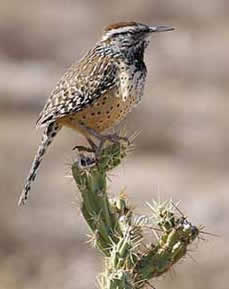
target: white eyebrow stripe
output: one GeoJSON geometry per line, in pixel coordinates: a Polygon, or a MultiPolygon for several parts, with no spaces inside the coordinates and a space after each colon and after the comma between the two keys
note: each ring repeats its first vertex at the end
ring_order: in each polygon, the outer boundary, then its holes
{"type": "Polygon", "coordinates": [[[102,40],[106,40],[111,36],[115,34],[129,32],[127,31],[134,30],[137,28],[134,26],[126,26],[124,27],[119,28],[108,30],[110,31],[106,32],[102,39],[102,40]]]}

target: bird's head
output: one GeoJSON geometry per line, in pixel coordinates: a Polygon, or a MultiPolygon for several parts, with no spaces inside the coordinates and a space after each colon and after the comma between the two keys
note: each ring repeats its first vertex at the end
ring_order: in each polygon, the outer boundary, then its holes
{"type": "Polygon", "coordinates": [[[153,33],[160,32],[170,31],[174,30],[174,28],[170,26],[159,25],[149,26],[144,24],[133,22],[122,22],[114,24],[113,24],[106,27],[103,34],[102,41],[115,45],[121,48],[128,48],[126,49],[133,47],[142,47],[143,45],[144,49],[148,44],[149,42],[149,38],[153,33]]]}

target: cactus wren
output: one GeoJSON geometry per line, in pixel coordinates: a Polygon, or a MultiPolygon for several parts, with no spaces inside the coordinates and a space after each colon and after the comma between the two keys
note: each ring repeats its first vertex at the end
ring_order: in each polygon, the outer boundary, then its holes
{"type": "Polygon", "coordinates": [[[20,205],[25,203],[43,157],[48,147],[62,127],[66,126],[71,128],[84,135],[88,140],[90,144],[93,144],[91,136],[99,138],[99,136],[106,137],[100,133],[107,129],[112,128],[124,118],[127,114],[141,99],[143,92],[146,75],[146,67],[144,63],[144,52],[149,43],[149,36],[154,32],[160,32],[173,30],[174,28],[167,26],[149,26],[134,22],[122,22],[106,27],[101,40],[86,55],[78,64],[74,64],[64,75],[57,84],[56,88],[52,92],[39,117],[37,123],[37,127],[45,127],[41,143],[36,154],[22,193],[18,204],[20,205]]]}

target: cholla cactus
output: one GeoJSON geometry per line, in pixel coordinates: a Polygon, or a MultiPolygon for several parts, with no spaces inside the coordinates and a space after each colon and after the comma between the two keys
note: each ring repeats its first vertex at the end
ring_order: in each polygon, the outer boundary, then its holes
{"type": "Polygon", "coordinates": [[[81,211],[92,233],[91,242],[97,248],[105,255],[105,271],[97,278],[101,289],[139,289],[145,287],[152,278],[160,276],[165,273],[186,254],[187,248],[198,236],[200,231],[187,220],[171,201],[162,203],[153,201],[149,206],[150,210],[149,216],[136,216],[133,211],[124,195],[120,194],[116,199],[110,198],[107,192],[106,182],[107,174],[112,169],[120,164],[122,160],[128,153],[130,146],[125,143],[117,143],[105,147],[97,161],[91,156],[87,154],[80,154],[79,158],[72,166],[73,176],[81,193],[82,200],[81,211]],[[150,230],[156,234],[157,238],[152,240],[148,245],[144,239],[146,230],[150,230]]]}

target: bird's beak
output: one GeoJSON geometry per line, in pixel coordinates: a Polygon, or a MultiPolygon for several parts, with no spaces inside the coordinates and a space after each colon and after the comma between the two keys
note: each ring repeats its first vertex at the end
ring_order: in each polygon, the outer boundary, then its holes
{"type": "Polygon", "coordinates": [[[170,26],[160,25],[156,25],[158,26],[150,26],[149,28],[151,33],[152,32],[162,32],[171,31],[175,30],[175,28],[170,26]]]}

